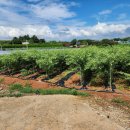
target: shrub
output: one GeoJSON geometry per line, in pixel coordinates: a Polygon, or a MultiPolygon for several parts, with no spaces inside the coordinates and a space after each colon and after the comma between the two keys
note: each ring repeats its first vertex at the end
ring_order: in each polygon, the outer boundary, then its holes
{"type": "Polygon", "coordinates": [[[21,84],[15,83],[17,84],[11,84],[9,88],[10,91],[15,91],[13,90],[21,91],[23,88],[21,84]]]}
{"type": "Polygon", "coordinates": [[[34,93],[34,91],[32,87],[26,86],[28,87],[23,87],[21,91],[23,93],[34,93]]]}

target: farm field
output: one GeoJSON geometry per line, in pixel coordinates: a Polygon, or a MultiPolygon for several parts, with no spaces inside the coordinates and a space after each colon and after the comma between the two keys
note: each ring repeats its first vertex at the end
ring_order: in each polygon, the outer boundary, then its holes
{"type": "Polygon", "coordinates": [[[62,95],[51,95],[46,96],[28,96],[17,98],[9,98],[5,97],[0,99],[0,111],[0,128],[3,130],[15,130],[13,129],[22,130],[33,130],[37,129],[44,130],[42,129],[49,130],[59,130],[63,129],[76,130],[86,130],[86,128],[89,130],[98,130],[96,129],[105,130],[124,130],[129,127],[128,126],[129,121],[128,118],[128,114],[118,108],[115,109],[115,107],[110,105],[106,105],[106,107],[102,106],[99,104],[95,104],[94,100],[90,100],[89,98],[84,98],[72,96],[62,95]]]}
{"type": "Polygon", "coordinates": [[[130,128],[130,58],[130,46],[117,45],[119,46],[101,47],[92,46],[85,48],[70,49],[60,50],[36,50],[18,51],[8,54],[0,55],[0,102],[2,107],[0,109],[0,120],[4,122],[0,124],[0,126],[2,129],[24,129],[31,130],[35,129],[40,125],[39,129],[43,129],[50,130],[50,127],[54,129],[60,129],[64,127],[64,129],[74,129],[76,130],[89,128],[92,130],[99,128],[102,130],[106,129],[119,130],[124,130],[130,128]],[[12,117],[13,112],[8,115],[8,111],[13,111],[15,114],[18,108],[19,112],[10,120],[9,117],[12,117]],[[42,115],[46,120],[41,120],[38,115],[42,115]],[[82,87],[85,81],[87,88],[82,87]],[[18,105],[21,101],[23,105],[21,107],[18,105]],[[34,110],[28,113],[27,111],[32,110],[30,109],[34,110]],[[113,89],[113,85],[117,87],[113,89]],[[60,111],[60,115],[56,114],[60,111]],[[23,122],[19,121],[23,118],[23,122]],[[29,122],[26,122],[26,117],[29,122]],[[97,121],[96,119],[92,117],[97,117],[97,121]],[[55,118],[54,115],[58,115],[55,118]],[[14,124],[15,120],[17,124],[14,124]],[[40,124],[43,122],[43,125],[40,124]],[[24,115],[20,114],[24,113],[24,115]],[[76,119],[73,117],[77,117],[76,119]],[[10,125],[13,123],[14,125],[10,125]]]}
{"type": "Polygon", "coordinates": [[[130,0],[0,0],[0,130],[130,130],[130,12],[130,0]]]}

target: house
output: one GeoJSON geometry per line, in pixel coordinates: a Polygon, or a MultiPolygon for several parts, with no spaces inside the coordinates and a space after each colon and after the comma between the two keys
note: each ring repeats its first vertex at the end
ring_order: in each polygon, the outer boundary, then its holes
{"type": "Polygon", "coordinates": [[[22,42],[23,45],[28,45],[29,43],[27,40],[26,42],[22,42]]]}
{"type": "Polygon", "coordinates": [[[126,40],[128,41],[118,41],[119,44],[130,44],[130,40],[126,40]]]}

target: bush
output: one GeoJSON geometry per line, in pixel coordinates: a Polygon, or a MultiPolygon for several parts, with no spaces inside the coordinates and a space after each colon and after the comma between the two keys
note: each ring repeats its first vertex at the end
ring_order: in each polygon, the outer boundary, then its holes
{"type": "Polygon", "coordinates": [[[23,89],[22,85],[17,83],[15,84],[11,84],[9,88],[10,91],[16,91],[14,90],[21,91],[23,89]]]}
{"type": "Polygon", "coordinates": [[[20,70],[22,76],[26,76],[30,74],[29,70],[25,69],[21,69],[23,70],[20,70]]]}
{"type": "Polygon", "coordinates": [[[34,93],[34,91],[32,87],[26,86],[28,87],[23,87],[21,91],[23,93],[34,93]]]}

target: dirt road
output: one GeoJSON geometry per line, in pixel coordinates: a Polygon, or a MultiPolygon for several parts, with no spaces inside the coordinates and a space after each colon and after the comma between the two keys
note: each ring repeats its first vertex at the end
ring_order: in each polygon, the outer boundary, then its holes
{"type": "Polygon", "coordinates": [[[125,129],[113,122],[111,119],[99,114],[91,107],[87,101],[88,100],[83,100],[79,97],[63,95],[49,95],[47,96],[26,96],[18,98],[11,98],[3,97],[5,98],[0,98],[0,130],[125,130],[125,129]]]}

